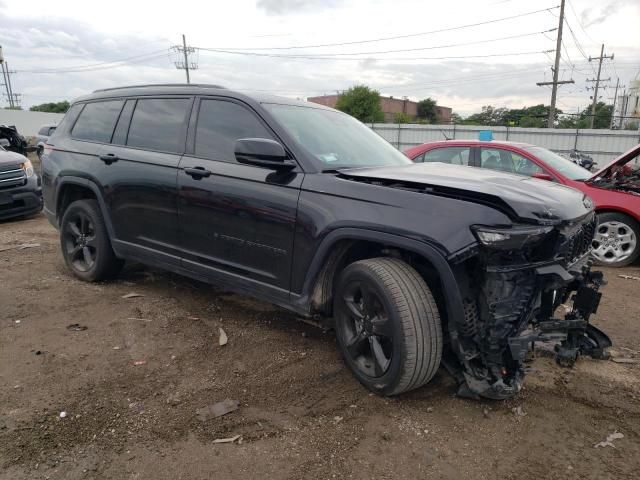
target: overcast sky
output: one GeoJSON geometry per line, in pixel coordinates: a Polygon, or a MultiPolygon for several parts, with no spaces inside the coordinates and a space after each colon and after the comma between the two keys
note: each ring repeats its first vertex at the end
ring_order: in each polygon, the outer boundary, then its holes
{"type": "MultiPolygon", "coordinates": [[[[479,111],[483,104],[515,108],[549,102],[550,88],[536,86],[536,82],[550,81],[553,53],[541,53],[555,48],[556,31],[547,32],[558,27],[559,0],[451,0],[447,1],[401,0],[249,0],[159,3],[112,0],[106,3],[79,1],[0,0],[0,42],[10,69],[18,71],[12,78],[14,92],[23,93],[22,106],[73,98],[99,88],[123,85],[185,81],[184,71],[175,69],[176,54],[169,47],[181,41],[181,33],[186,33],[189,46],[200,47],[193,56],[200,68],[192,73],[192,82],[219,84],[234,89],[266,91],[299,98],[335,92],[363,82],[388,95],[418,99],[429,97],[463,115],[479,111]],[[524,16],[467,28],[451,28],[516,16],[524,16]],[[372,42],[368,40],[400,36],[406,37],[372,42]],[[528,14],[548,7],[552,10],[528,14]],[[353,42],[338,46],[324,45],[353,42]]],[[[627,85],[640,73],[640,0],[567,0],[566,15],[573,34],[565,27],[561,79],[574,79],[577,83],[560,87],[558,107],[572,113],[589,103],[586,79],[595,77],[596,62],[589,63],[582,54],[598,56],[601,42],[605,42],[605,54],[615,53],[615,61],[604,61],[602,76],[627,85]]],[[[602,93],[604,101],[613,96],[613,86],[602,93]]]]}

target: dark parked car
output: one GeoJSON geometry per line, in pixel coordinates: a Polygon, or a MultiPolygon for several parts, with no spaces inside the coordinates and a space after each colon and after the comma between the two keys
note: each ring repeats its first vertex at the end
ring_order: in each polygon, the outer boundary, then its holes
{"type": "Polygon", "coordinates": [[[602,274],[590,271],[590,246],[596,226],[592,202],[582,193],[559,185],[506,174],[454,166],[417,165],[361,123],[347,115],[319,105],[270,96],[250,96],[210,85],[129,87],[98,91],[75,101],[46,146],[43,161],[45,213],[60,230],[61,250],[68,267],[81,279],[94,282],[118,273],[125,259],[140,261],[263,299],[333,325],[344,359],[359,381],[378,394],[392,395],[418,388],[432,379],[442,361],[460,383],[458,394],[473,397],[508,398],[520,390],[524,373],[523,362],[530,345],[535,341],[558,340],[558,360],[570,365],[580,352],[602,358],[609,339],[588,322],[598,303],[602,274]],[[565,319],[554,318],[557,307],[575,295],[573,307],[565,319]]]}
{"type": "Polygon", "coordinates": [[[7,151],[2,144],[7,142],[0,138],[0,220],[20,216],[27,216],[41,211],[43,203],[42,199],[41,182],[31,163],[25,156],[15,152],[7,151]]]}
{"type": "Polygon", "coordinates": [[[55,130],[57,125],[50,124],[48,125],[43,125],[39,130],[35,138],[36,152],[39,158],[41,158],[44,150],[44,147],[49,138],[55,130]]]}
{"type": "Polygon", "coordinates": [[[452,140],[427,143],[410,149],[405,152],[408,157],[417,162],[437,162],[461,164],[533,177],[566,185],[581,191],[594,201],[599,225],[593,242],[593,255],[600,264],[615,267],[627,266],[635,261],[640,255],[640,144],[629,150],[595,173],[590,172],[567,159],[547,149],[529,144],[497,141],[452,140]]]}

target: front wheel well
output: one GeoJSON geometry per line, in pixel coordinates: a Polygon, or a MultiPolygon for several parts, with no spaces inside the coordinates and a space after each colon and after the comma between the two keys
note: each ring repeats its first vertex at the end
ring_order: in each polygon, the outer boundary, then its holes
{"type": "Polygon", "coordinates": [[[310,299],[312,311],[325,317],[331,317],[333,313],[333,298],[338,277],[345,267],[357,261],[371,258],[386,257],[397,258],[405,262],[417,271],[431,289],[442,317],[445,318],[446,311],[441,280],[436,268],[427,258],[413,251],[403,248],[374,241],[364,240],[343,239],[332,245],[331,250],[315,280],[310,299]]]}
{"type": "Polygon", "coordinates": [[[56,211],[56,216],[59,222],[62,218],[68,206],[75,201],[85,199],[90,199],[97,200],[96,194],[88,187],[81,185],[70,183],[62,186],[57,198],[56,211]]]}
{"type": "Polygon", "coordinates": [[[634,221],[639,225],[640,225],[640,218],[638,218],[631,214],[627,212],[620,210],[608,208],[609,209],[606,209],[596,210],[596,215],[602,215],[608,213],[618,214],[623,215],[628,217],[634,221]]]}

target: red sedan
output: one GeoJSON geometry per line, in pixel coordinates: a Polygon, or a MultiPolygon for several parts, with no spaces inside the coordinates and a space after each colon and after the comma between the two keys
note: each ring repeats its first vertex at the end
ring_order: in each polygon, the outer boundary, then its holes
{"type": "Polygon", "coordinates": [[[636,260],[640,254],[640,144],[633,148],[596,173],[592,173],[550,150],[530,144],[495,141],[450,140],[427,143],[407,150],[405,154],[415,162],[438,162],[490,169],[533,177],[538,179],[557,182],[581,190],[595,202],[599,223],[593,245],[593,254],[600,264],[618,267],[628,265],[636,260]]]}

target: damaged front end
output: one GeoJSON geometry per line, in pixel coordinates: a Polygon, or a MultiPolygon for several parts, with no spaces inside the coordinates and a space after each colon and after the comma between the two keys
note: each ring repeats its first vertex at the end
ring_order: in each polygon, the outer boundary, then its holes
{"type": "Polygon", "coordinates": [[[560,365],[571,366],[581,354],[599,358],[607,358],[606,348],[612,344],[605,334],[589,323],[590,315],[596,312],[601,294],[598,289],[604,284],[602,273],[591,271],[590,251],[596,225],[595,216],[592,212],[579,220],[551,225],[515,225],[504,228],[487,227],[479,225],[472,227],[479,244],[456,264],[455,271],[463,297],[464,318],[451,320],[448,325],[451,353],[445,360],[445,364],[458,380],[460,385],[458,394],[464,397],[502,399],[509,398],[520,391],[524,374],[524,363],[527,352],[538,342],[556,342],[556,359],[560,365]]]}

